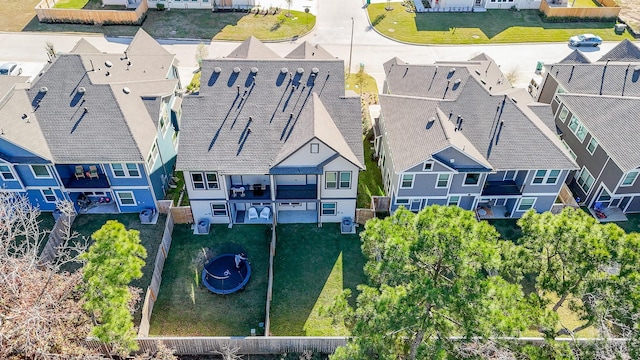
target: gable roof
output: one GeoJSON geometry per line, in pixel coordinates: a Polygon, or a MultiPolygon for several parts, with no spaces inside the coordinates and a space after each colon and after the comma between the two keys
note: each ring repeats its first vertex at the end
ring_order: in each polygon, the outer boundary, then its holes
{"type": "Polygon", "coordinates": [[[225,58],[244,59],[278,59],[281,57],[266,46],[255,37],[251,36],[229,54],[225,58]]]}
{"type": "MultiPolygon", "coordinates": [[[[456,96],[433,99],[428,88],[420,90],[419,81],[424,82],[425,76],[394,76],[391,83],[392,94],[402,94],[394,96],[381,95],[380,100],[382,111],[381,122],[391,150],[395,171],[403,171],[429,158],[434,154],[448,146],[453,146],[466,154],[481,165],[495,170],[524,169],[573,169],[577,166],[564,150],[550,126],[550,116],[545,116],[544,121],[536,115],[550,110],[547,105],[531,104],[532,100],[523,89],[514,89],[497,81],[503,77],[494,73],[500,70],[492,60],[487,60],[481,64],[445,63],[450,64],[460,64],[454,69],[469,69],[467,78],[461,81],[462,86],[457,91],[456,96]],[[489,86],[495,81],[495,86],[489,86]]],[[[435,66],[425,66],[433,79],[439,78],[435,66]]],[[[474,59],[491,59],[482,53],[474,59]]],[[[388,73],[393,62],[386,64],[388,73]]],[[[440,81],[441,88],[447,84],[440,81]]]]}
{"type": "Polygon", "coordinates": [[[93,53],[95,54],[99,54],[103,53],[85,39],[81,38],[72,49],[69,53],[82,54],[86,54],[93,53]]]}
{"type": "Polygon", "coordinates": [[[154,39],[145,31],[141,28],[139,28],[125,52],[126,56],[133,55],[158,56],[173,55],[165,49],[154,39]]]}
{"type": "Polygon", "coordinates": [[[358,97],[346,96],[344,88],[344,64],[343,60],[275,59],[236,59],[224,58],[203,60],[200,94],[185,96],[181,128],[180,150],[177,162],[178,170],[209,170],[227,174],[268,174],[274,166],[311,139],[317,136],[345,157],[358,164],[364,164],[361,134],[360,101],[358,97]]]}
{"type": "Polygon", "coordinates": [[[292,59],[326,59],[324,60],[334,59],[335,57],[328,52],[322,47],[319,45],[313,45],[307,41],[305,41],[285,56],[285,58],[292,59]]]}
{"type": "Polygon", "coordinates": [[[577,49],[573,51],[567,56],[558,63],[567,64],[588,64],[592,62],[582,53],[582,52],[577,49]]]}
{"type": "Polygon", "coordinates": [[[586,127],[615,163],[625,172],[635,169],[640,167],[640,141],[638,141],[638,127],[640,116],[640,98],[566,94],[558,94],[559,98],[586,127]],[[606,111],[596,111],[592,109],[606,109],[606,111]]]}
{"type": "Polygon", "coordinates": [[[628,39],[624,39],[612,49],[601,57],[598,61],[603,62],[608,60],[613,61],[633,61],[637,62],[640,61],[640,49],[632,42],[628,39]]]}
{"type": "Polygon", "coordinates": [[[548,72],[567,93],[624,96],[640,96],[640,68],[635,70],[640,63],[606,63],[598,62],[587,64],[554,64],[546,66],[548,72]]]}

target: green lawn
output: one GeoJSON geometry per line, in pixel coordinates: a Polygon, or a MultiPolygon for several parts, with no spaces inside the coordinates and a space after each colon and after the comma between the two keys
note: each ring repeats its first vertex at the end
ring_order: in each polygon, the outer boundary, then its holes
{"type": "MultiPolygon", "coordinates": [[[[173,9],[169,11],[159,11],[150,8],[141,27],[155,38],[185,38],[227,40],[244,40],[252,35],[262,40],[281,40],[303,35],[310,31],[315,24],[315,16],[301,12],[292,11],[293,16],[289,18],[284,17],[285,10],[277,15],[260,15],[237,12],[213,12],[209,10],[183,9],[173,9]]],[[[140,26],[119,25],[101,26],[73,24],[50,24],[40,23],[35,17],[22,30],[27,31],[62,32],[97,33],[102,33],[107,36],[133,36],[140,26]]],[[[97,0],[90,0],[90,4],[97,0]]],[[[1,25],[0,31],[4,29],[1,25]]]]}
{"type": "MultiPolygon", "coordinates": [[[[147,252],[147,256],[143,270],[143,277],[132,282],[132,285],[141,288],[143,291],[142,295],[143,299],[147,288],[150,285],[158,249],[161,242],[166,218],[166,215],[160,214],[156,225],[145,225],[141,224],[138,213],[134,214],[82,214],[77,216],[72,226],[72,231],[77,232],[80,238],[85,238],[90,239],[92,234],[106,223],[107,220],[116,220],[123,224],[129,230],[134,229],[140,231],[140,239],[147,252]]],[[[80,266],[76,264],[67,268],[69,271],[80,266]]]]}
{"type": "Polygon", "coordinates": [[[274,263],[274,284],[271,311],[271,333],[276,336],[341,336],[348,335],[347,329],[341,325],[333,325],[330,317],[322,314],[321,307],[329,306],[342,290],[348,288],[353,290],[353,300],[356,295],[356,286],[366,281],[363,269],[365,261],[360,249],[359,235],[340,235],[339,224],[325,224],[319,229],[316,224],[284,224],[277,227],[277,245],[274,263]]]}
{"type": "Polygon", "coordinates": [[[597,1],[593,0],[569,0],[569,4],[570,2],[574,8],[580,8],[597,7],[601,7],[601,6],[597,1]]]}
{"type": "Polygon", "coordinates": [[[226,26],[218,33],[213,38],[217,40],[224,40],[243,41],[252,35],[262,40],[280,40],[303,35],[309,32],[315,25],[316,19],[315,15],[297,11],[291,11],[291,16],[285,16],[288,12],[283,10],[280,14],[272,15],[268,15],[250,14],[243,17],[235,24],[231,24],[226,26]]]}
{"type": "Polygon", "coordinates": [[[373,140],[373,131],[369,130],[363,139],[364,157],[366,168],[366,170],[359,173],[358,184],[358,189],[356,207],[359,208],[371,208],[371,196],[384,196],[384,187],[380,169],[376,161],[373,156],[373,145],[369,142],[373,140]]]}
{"type": "Polygon", "coordinates": [[[481,13],[409,13],[398,3],[394,3],[394,10],[390,11],[385,10],[386,3],[370,4],[367,9],[371,22],[379,32],[389,37],[402,41],[423,44],[474,44],[497,43],[554,42],[565,42],[572,36],[581,33],[592,33],[600,36],[605,40],[619,41],[625,38],[633,39],[627,31],[622,35],[615,35],[613,28],[614,22],[585,22],[555,23],[543,22],[539,10],[523,10],[519,11],[501,10],[491,10],[481,13]]]}
{"type": "Polygon", "coordinates": [[[60,0],[55,4],[54,8],[79,9],[82,9],[88,2],[88,0],[60,0]]]}
{"type": "Polygon", "coordinates": [[[151,317],[150,335],[183,336],[248,336],[253,327],[260,336],[259,323],[265,321],[266,296],[268,279],[269,244],[271,232],[268,225],[239,225],[230,229],[225,225],[212,225],[210,235],[193,235],[189,225],[176,225],[174,229],[172,245],[164,267],[161,289],[151,317]],[[227,295],[217,295],[210,292],[201,284],[201,272],[205,259],[224,253],[234,253],[243,251],[248,255],[252,269],[251,278],[243,291],[227,295]]]}

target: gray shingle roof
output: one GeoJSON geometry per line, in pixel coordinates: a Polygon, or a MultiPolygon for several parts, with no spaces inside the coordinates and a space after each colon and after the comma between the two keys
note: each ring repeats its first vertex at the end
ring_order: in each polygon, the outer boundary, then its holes
{"type": "Polygon", "coordinates": [[[70,53],[81,54],[87,54],[91,53],[95,54],[99,54],[103,53],[85,39],[81,38],[76,44],[70,52],[70,53]]]}
{"type": "Polygon", "coordinates": [[[246,40],[239,46],[226,56],[226,58],[243,59],[280,59],[280,56],[278,55],[253,36],[251,36],[246,40]]]}
{"type": "Polygon", "coordinates": [[[133,55],[156,56],[161,56],[172,55],[154,39],[147,33],[141,28],[136,32],[136,34],[127,48],[125,52],[126,56],[133,55]]]}
{"type": "Polygon", "coordinates": [[[325,60],[334,59],[336,58],[319,45],[313,45],[309,42],[305,41],[289,53],[285,58],[292,59],[321,59],[325,60]]]}
{"type": "Polygon", "coordinates": [[[559,63],[566,64],[587,64],[591,62],[582,52],[577,49],[573,50],[568,56],[561,60],[559,63]]]}
{"type": "Polygon", "coordinates": [[[640,167],[640,142],[638,138],[638,131],[640,127],[640,100],[639,98],[584,95],[559,94],[561,101],[576,115],[607,153],[624,172],[640,167]]]}
{"type": "Polygon", "coordinates": [[[640,96],[640,70],[636,71],[635,68],[640,62],[633,64],[608,63],[600,63],[582,64],[553,64],[547,66],[547,70],[551,76],[555,78],[565,91],[569,93],[602,95],[631,96],[640,96]]]}
{"type": "Polygon", "coordinates": [[[53,64],[27,93],[34,107],[36,115],[55,162],[64,163],[115,161],[141,161],[141,154],[132,138],[125,120],[109,85],[95,85],[90,82],[79,55],[59,55],[53,64]],[[82,96],[77,90],[83,86],[86,90],[82,96]],[[40,92],[41,87],[47,87],[46,93],[40,92]]]}
{"type": "MultiPolygon", "coordinates": [[[[454,99],[429,99],[405,96],[380,96],[383,130],[389,142],[396,171],[403,171],[427,159],[439,150],[451,145],[463,151],[480,163],[497,170],[520,169],[575,169],[575,164],[565,152],[556,136],[548,126],[549,116],[543,121],[536,114],[550,112],[549,106],[528,104],[524,99],[531,101],[529,96],[523,97],[522,92],[500,85],[490,93],[485,78],[501,79],[501,76],[489,76],[495,69],[485,68],[485,62],[480,68],[472,67],[472,73],[464,81],[454,99]],[[455,131],[459,115],[462,119],[462,125],[455,131]],[[483,71],[477,74],[476,69],[486,69],[487,77],[483,77],[483,71]],[[429,121],[432,118],[439,119],[444,118],[443,123],[429,121]]],[[[394,94],[420,94],[418,77],[395,75],[394,94]],[[404,89],[405,83],[409,89],[404,89]]],[[[430,97],[430,92],[422,90],[422,97],[430,97]]],[[[435,73],[434,66],[427,66],[430,70],[433,78],[435,73]]],[[[463,63],[456,70],[466,68],[463,63]]]]}
{"type": "Polygon", "coordinates": [[[608,60],[615,61],[627,61],[640,62],[640,49],[633,43],[629,39],[625,39],[622,41],[611,50],[602,56],[598,61],[603,62],[608,60]]]}
{"type": "Polygon", "coordinates": [[[360,163],[364,163],[361,134],[360,102],[357,97],[345,97],[344,82],[344,63],[340,60],[311,60],[277,59],[257,60],[224,58],[203,61],[200,94],[186,96],[183,101],[180,148],[176,167],[181,170],[215,170],[227,174],[266,174],[285,155],[298,148],[314,136],[315,113],[321,104],[354,155],[360,163]],[[311,75],[314,68],[320,70],[315,77],[311,75]],[[238,68],[240,72],[234,74],[234,68],[238,68]],[[313,99],[316,93],[318,103],[313,99]]]}

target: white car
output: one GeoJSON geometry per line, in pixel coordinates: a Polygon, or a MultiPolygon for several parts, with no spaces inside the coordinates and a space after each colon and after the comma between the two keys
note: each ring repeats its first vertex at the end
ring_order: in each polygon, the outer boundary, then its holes
{"type": "Polygon", "coordinates": [[[17,76],[22,74],[22,70],[21,66],[16,63],[5,63],[0,66],[0,75],[10,75],[17,76]]]}

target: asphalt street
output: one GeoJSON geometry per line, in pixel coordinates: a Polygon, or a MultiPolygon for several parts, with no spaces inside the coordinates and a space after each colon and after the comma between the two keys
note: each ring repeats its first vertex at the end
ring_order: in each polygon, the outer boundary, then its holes
{"type": "MultiPolygon", "coordinates": [[[[318,13],[316,28],[308,35],[293,41],[268,44],[278,54],[285,55],[303,41],[321,45],[332,54],[345,61],[345,67],[351,61],[351,70],[356,72],[360,63],[364,64],[366,72],[374,76],[380,88],[384,79],[382,64],[393,57],[397,57],[409,63],[418,64],[428,64],[438,61],[466,60],[483,52],[493,58],[501,67],[505,73],[514,71],[518,76],[514,86],[525,87],[533,74],[538,60],[546,63],[557,62],[573,51],[566,43],[484,45],[413,45],[400,43],[383,37],[371,28],[362,0],[297,0],[296,6],[309,6],[318,13]]],[[[45,45],[49,40],[58,52],[69,52],[82,36],[103,52],[123,52],[129,42],[130,38],[109,38],[99,35],[77,35],[50,33],[0,33],[0,62],[13,61],[22,63],[25,75],[36,76],[42,68],[47,60],[45,45]]],[[[159,42],[170,52],[176,54],[179,61],[180,76],[184,85],[188,84],[196,67],[195,52],[199,41],[179,40],[166,39],[159,42]]],[[[210,58],[225,56],[233,50],[239,42],[207,42],[210,58]]],[[[605,42],[598,48],[588,48],[580,49],[592,60],[597,60],[617,43],[605,42]]]]}

